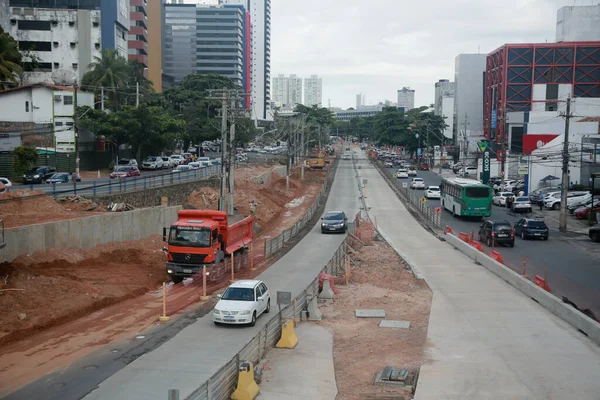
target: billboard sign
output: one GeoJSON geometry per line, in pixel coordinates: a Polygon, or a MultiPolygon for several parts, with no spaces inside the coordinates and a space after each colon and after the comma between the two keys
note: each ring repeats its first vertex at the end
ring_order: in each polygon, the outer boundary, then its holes
{"type": "Polygon", "coordinates": [[[487,150],[483,152],[482,173],[482,182],[483,184],[487,184],[490,178],[491,164],[491,160],[490,153],[489,149],[485,149],[487,150]]]}
{"type": "Polygon", "coordinates": [[[492,110],[491,117],[491,127],[492,129],[496,129],[497,127],[497,112],[496,110],[492,110]]]}
{"type": "Polygon", "coordinates": [[[523,137],[523,154],[530,155],[533,151],[541,148],[559,136],[558,134],[524,134],[523,137]]]}

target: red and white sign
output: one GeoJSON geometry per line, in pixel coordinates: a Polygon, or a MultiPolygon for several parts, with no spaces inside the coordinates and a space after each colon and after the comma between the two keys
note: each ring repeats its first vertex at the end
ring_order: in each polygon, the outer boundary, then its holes
{"type": "Polygon", "coordinates": [[[554,139],[560,135],[557,134],[527,134],[523,136],[523,154],[528,155],[532,153],[532,151],[536,150],[541,148],[554,139]]]}

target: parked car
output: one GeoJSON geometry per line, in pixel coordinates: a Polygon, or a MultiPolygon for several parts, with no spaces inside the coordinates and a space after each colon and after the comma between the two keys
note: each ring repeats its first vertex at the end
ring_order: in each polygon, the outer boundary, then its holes
{"type": "Polygon", "coordinates": [[[173,165],[175,167],[179,165],[184,163],[184,158],[182,157],[183,156],[178,154],[174,154],[170,156],[171,161],[172,159],[173,165]]]}
{"type": "MultiPolygon", "coordinates": [[[[574,213],[575,218],[580,219],[589,219],[589,215],[590,211],[592,208],[591,201],[588,205],[578,208],[574,213]]],[[[596,213],[600,212],[600,201],[594,201],[594,206],[593,208],[596,213]]]]}
{"type": "Polygon", "coordinates": [[[0,183],[2,183],[6,188],[11,187],[13,186],[12,182],[7,178],[3,177],[0,177],[0,183]]]}
{"type": "Polygon", "coordinates": [[[396,173],[396,177],[400,179],[404,178],[408,178],[408,171],[405,169],[398,169],[398,171],[396,173]]]}
{"type": "Polygon", "coordinates": [[[173,160],[169,157],[161,157],[163,161],[163,166],[165,169],[169,169],[174,167],[175,166],[173,160]]]}
{"type": "MultiPolygon", "coordinates": [[[[561,206],[561,194],[560,190],[555,192],[551,192],[545,195],[544,196],[544,207],[555,210],[559,210],[561,206]]],[[[574,204],[591,198],[592,196],[590,192],[586,191],[572,191],[567,193],[567,205],[574,204]]]]}
{"type": "Polygon", "coordinates": [[[23,182],[26,184],[40,184],[44,182],[57,172],[54,167],[46,166],[41,166],[33,168],[26,172],[23,176],[23,182]]]}
{"type": "Polygon", "coordinates": [[[133,166],[138,167],[138,164],[136,159],[120,158],[119,160],[118,158],[117,166],[116,164],[115,168],[119,166],[133,166]]]}
{"type": "Polygon", "coordinates": [[[592,241],[600,243],[600,225],[595,225],[597,226],[594,226],[589,229],[588,235],[592,241]]]}
{"type": "Polygon", "coordinates": [[[539,238],[544,240],[548,240],[549,234],[549,229],[545,222],[541,220],[537,219],[529,218],[522,218],[515,224],[514,229],[515,234],[520,236],[524,240],[528,238],[539,238]]]}
{"type": "Polygon", "coordinates": [[[429,171],[430,169],[430,167],[428,163],[421,163],[419,167],[420,170],[423,171],[429,171]]]}
{"type": "Polygon", "coordinates": [[[321,230],[322,233],[331,233],[335,232],[344,233],[347,231],[347,218],[346,214],[342,211],[329,211],[322,217],[321,230]]]}
{"type": "Polygon", "coordinates": [[[180,164],[182,165],[178,165],[174,170],[173,168],[172,173],[176,173],[187,172],[193,170],[193,169],[191,166],[183,164],[180,164]]]}
{"type": "Polygon", "coordinates": [[[538,189],[534,191],[529,194],[530,201],[534,204],[536,204],[539,202],[540,196],[542,193],[544,196],[548,193],[556,191],[560,191],[560,187],[543,187],[545,188],[538,189]]]}
{"type": "Polygon", "coordinates": [[[467,166],[469,167],[465,167],[461,172],[461,176],[465,177],[469,176],[470,177],[476,177],[477,175],[477,167],[467,166]]]}
{"type": "Polygon", "coordinates": [[[345,153],[342,158],[344,160],[350,160],[351,158],[351,154],[347,153],[345,153]]]}
{"type": "Polygon", "coordinates": [[[47,178],[46,183],[51,184],[69,183],[74,181],[77,182],[81,182],[81,179],[79,175],[75,173],[70,174],[65,172],[54,173],[48,180],[47,178]]]}
{"type": "Polygon", "coordinates": [[[506,187],[511,187],[515,184],[516,180],[505,179],[503,185],[501,180],[499,180],[494,184],[493,188],[494,190],[503,191],[508,191],[510,190],[505,190],[506,187]]]}
{"type": "Polygon", "coordinates": [[[514,232],[512,227],[508,221],[504,220],[505,221],[486,221],[481,226],[478,234],[480,242],[485,242],[489,248],[498,244],[507,244],[511,247],[514,247],[514,232]]]}
{"type": "Polygon", "coordinates": [[[384,165],[386,168],[390,168],[393,167],[393,163],[390,161],[386,161],[385,163],[384,161],[384,165]]]}
{"type": "Polygon", "coordinates": [[[511,192],[498,192],[497,194],[493,196],[492,201],[492,202],[495,205],[507,207],[507,199],[510,197],[515,197],[513,193],[511,192]]]}
{"type": "Polygon", "coordinates": [[[423,179],[421,178],[413,178],[410,184],[410,188],[414,190],[417,189],[425,189],[425,183],[423,179]]]}
{"type": "Polygon", "coordinates": [[[412,167],[411,166],[408,170],[408,174],[409,178],[411,176],[416,177],[417,175],[417,170],[412,167]]]}
{"type": "Polygon", "coordinates": [[[512,211],[516,213],[519,212],[526,212],[531,213],[532,211],[532,205],[528,197],[522,196],[524,197],[515,197],[513,202],[512,203],[512,211]]]}
{"type": "Polygon", "coordinates": [[[162,158],[157,156],[148,156],[142,163],[141,169],[154,170],[162,169],[164,167],[164,163],[162,158]]]}
{"type": "Polygon", "coordinates": [[[440,187],[438,186],[429,186],[426,188],[425,197],[428,199],[440,199],[441,197],[440,187]]]}
{"type": "Polygon", "coordinates": [[[184,161],[185,165],[186,164],[192,161],[193,157],[193,155],[191,153],[187,152],[182,154],[184,161]]]}
{"type": "Polygon", "coordinates": [[[457,163],[452,166],[452,170],[455,174],[459,174],[467,165],[467,164],[463,162],[458,162],[460,163],[457,163]]]}
{"type": "Polygon", "coordinates": [[[503,187],[502,188],[503,191],[507,191],[514,192],[515,188],[519,185],[525,183],[521,180],[508,180],[510,181],[505,181],[505,183],[503,187]]]}
{"type": "Polygon", "coordinates": [[[135,166],[118,166],[110,175],[110,179],[124,179],[126,178],[139,176],[141,175],[139,169],[135,166]]]}
{"type": "Polygon", "coordinates": [[[218,295],[219,299],[213,310],[212,316],[214,324],[218,325],[223,323],[228,324],[247,324],[250,326],[254,326],[258,317],[262,314],[270,312],[271,302],[271,295],[268,288],[265,283],[259,280],[240,280],[232,284],[220,295],[218,295]]]}
{"type": "Polygon", "coordinates": [[[187,165],[192,169],[199,169],[203,167],[201,163],[196,161],[195,162],[191,162],[187,165]]]}

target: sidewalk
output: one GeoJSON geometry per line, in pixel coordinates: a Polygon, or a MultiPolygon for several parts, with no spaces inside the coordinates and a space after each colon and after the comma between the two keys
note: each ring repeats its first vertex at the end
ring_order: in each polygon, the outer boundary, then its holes
{"type": "Polygon", "coordinates": [[[260,392],[258,399],[262,400],[297,399],[334,400],[337,394],[337,390],[333,360],[333,335],[325,328],[310,322],[305,322],[297,326],[295,331],[299,341],[296,349],[270,349],[263,364],[266,368],[263,373],[263,381],[260,385],[260,392]]]}
{"type": "Polygon", "coordinates": [[[485,269],[423,229],[413,218],[375,169],[367,168],[366,157],[360,153],[361,179],[368,179],[370,190],[368,204],[371,208],[370,214],[377,218],[379,231],[388,241],[424,278],[434,293],[428,331],[430,350],[425,353],[426,360],[421,367],[415,399],[474,399],[584,399],[597,400],[600,392],[600,348],[569,325],[485,269]]]}

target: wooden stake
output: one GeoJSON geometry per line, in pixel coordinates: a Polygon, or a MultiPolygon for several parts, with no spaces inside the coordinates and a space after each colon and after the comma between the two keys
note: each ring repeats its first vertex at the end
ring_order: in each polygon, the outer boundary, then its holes
{"type": "Polygon", "coordinates": [[[162,322],[166,322],[170,320],[170,317],[166,315],[166,282],[163,282],[163,315],[159,317],[159,321],[162,322]]]}
{"type": "Polygon", "coordinates": [[[349,283],[350,273],[350,259],[348,255],[346,255],[346,287],[349,283]]]}
{"type": "Polygon", "coordinates": [[[202,291],[202,295],[200,298],[201,301],[205,301],[209,299],[209,296],[207,296],[207,286],[206,284],[207,280],[207,276],[206,265],[204,265],[202,271],[202,283],[203,287],[202,291]]]}
{"type": "Polygon", "coordinates": [[[234,253],[232,253],[231,256],[231,283],[235,282],[234,267],[234,253]]]}
{"type": "Polygon", "coordinates": [[[526,269],[526,256],[524,256],[523,259],[523,269],[522,276],[526,278],[527,278],[526,269]]]}

